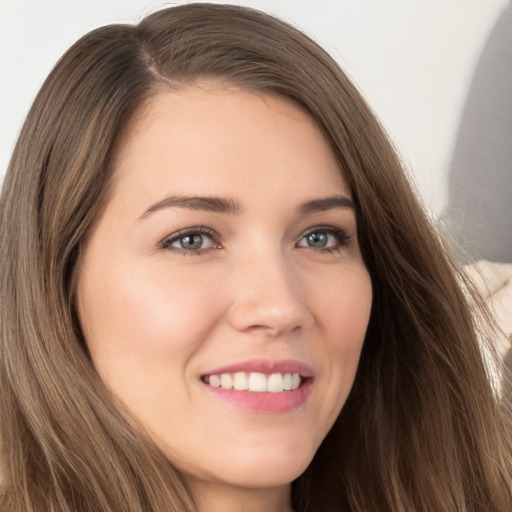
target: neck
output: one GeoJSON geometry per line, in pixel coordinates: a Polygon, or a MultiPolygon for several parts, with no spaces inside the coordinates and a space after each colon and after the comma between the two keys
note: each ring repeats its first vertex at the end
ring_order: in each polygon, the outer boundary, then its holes
{"type": "Polygon", "coordinates": [[[221,484],[205,482],[195,484],[189,482],[194,499],[200,512],[293,512],[291,506],[291,485],[263,489],[245,488],[233,488],[221,484]]]}

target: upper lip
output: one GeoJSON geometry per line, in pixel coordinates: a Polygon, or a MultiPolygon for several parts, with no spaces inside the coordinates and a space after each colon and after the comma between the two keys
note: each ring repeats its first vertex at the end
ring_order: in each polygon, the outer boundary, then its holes
{"type": "Polygon", "coordinates": [[[305,363],[295,360],[290,359],[282,360],[256,359],[249,359],[251,360],[242,361],[214,369],[205,373],[204,375],[217,375],[229,373],[244,372],[257,372],[266,374],[279,373],[296,373],[304,377],[313,377],[313,369],[305,363]]]}

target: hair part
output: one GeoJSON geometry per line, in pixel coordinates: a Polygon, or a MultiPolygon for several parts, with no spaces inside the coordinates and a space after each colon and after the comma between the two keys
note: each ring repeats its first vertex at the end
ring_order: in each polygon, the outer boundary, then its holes
{"type": "Polygon", "coordinates": [[[285,96],[307,111],[318,124],[332,147],[356,204],[359,244],[373,284],[374,300],[370,322],[353,390],[337,421],[306,472],[293,485],[293,505],[300,512],[317,510],[442,511],[480,510],[507,512],[512,501],[510,444],[501,415],[487,379],[468,302],[453,271],[454,267],[413,193],[388,138],[354,86],[336,64],[314,41],[282,21],[248,8],[221,5],[191,4],[158,11],[136,25],[112,25],[90,32],[71,47],[52,71],[37,97],[22,130],[7,173],[0,202],[1,368],[0,424],[3,473],[0,506],[7,512],[90,512],[195,511],[195,506],[180,474],[142,431],[131,425],[93,369],[77,319],[73,299],[80,245],[108,198],[113,183],[112,164],[116,150],[135,115],[161,90],[175,90],[192,82],[214,79],[258,92],[285,96]]]}

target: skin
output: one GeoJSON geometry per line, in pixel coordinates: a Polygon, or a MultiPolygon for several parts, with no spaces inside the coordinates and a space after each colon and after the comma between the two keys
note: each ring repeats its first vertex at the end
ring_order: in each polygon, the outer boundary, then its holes
{"type": "Polygon", "coordinates": [[[176,91],[163,91],[151,100],[132,124],[119,149],[114,166],[114,186],[110,198],[86,240],[80,264],[77,297],[79,315],[91,357],[100,376],[185,476],[201,511],[289,511],[290,482],[305,470],[342,408],[353,383],[370,314],[372,296],[371,283],[357,244],[355,212],[345,204],[329,204],[319,211],[300,211],[301,204],[314,200],[340,196],[351,197],[329,145],[311,118],[288,100],[205,81],[176,91]],[[299,360],[314,369],[313,385],[306,402],[290,411],[276,413],[248,410],[222,400],[210,392],[200,378],[217,368],[253,358],[299,360]],[[237,211],[217,212],[165,204],[166,197],[222,197],[237,205],[237,211]],[[183,230],[207,226],[210,234],[199,233],[200,252],[182,248],[183,230]],[[312,228],[325,246],[317,246],[308,235],[312,228]]]}

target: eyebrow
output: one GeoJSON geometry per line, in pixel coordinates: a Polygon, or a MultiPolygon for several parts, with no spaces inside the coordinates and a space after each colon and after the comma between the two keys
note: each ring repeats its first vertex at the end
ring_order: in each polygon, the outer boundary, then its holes
{"type": "Polygon", "coordinates": [[[354,201],[350,198],[346,196],[340,195],[336,195],[325,198],[312,200],[302,204],[299,208],[299,213],[306,214],[325,211],[332,209],[340,208],[347,209],[355,210],[355,205],[354,201]]]}
{"type": "MultiPolygon", "coordinates": [[[[154,212],[164,209],[176,207],[194,210],[236,215],[242,213],[242,207],[236,200],[218,197],[200,196],[170,196],[150,206],[139,218],[140,221],[154,212]]],[[[355,204],[351,198],[341,195],[336,195],[328,197],[309,201],[302,204],[298,207],[298,212],[302,214],[307,214],[339,208],[355,210],[355,204]]]]}
{"type": "Polygon", "coordinates": [[[141,215],[139,219],[143,219],[152,213],[159,210],[175,207],[188,209],[228,214],[238,214],[243,210],[237,201],[218,197],[186,196],[170,196],[152,205],[141,215]]]}

